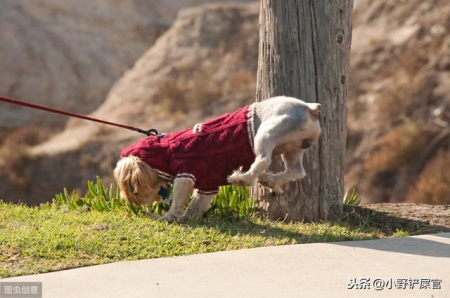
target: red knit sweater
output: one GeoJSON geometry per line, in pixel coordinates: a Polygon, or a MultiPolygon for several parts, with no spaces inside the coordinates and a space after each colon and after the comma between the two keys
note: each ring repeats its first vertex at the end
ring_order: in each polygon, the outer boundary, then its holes
{"type": "Polygon", "coordinates": [[[195,183],[195,188],[204,193],[214,193],[218,191],[218,187],[227,184],[227,177],[235,170],[241,167],[245,170],[249,169],[255,158],[253,150],[253,111],[252,106],[246,106],[231,114],[226,114],[196,125],[192,128],[159,136],[149,136],[122,150],[121,157],[132,155],[140,158],[157,171],[161,177],[171,180],[175,177],[183,177],[192,179],[195,183]]]}

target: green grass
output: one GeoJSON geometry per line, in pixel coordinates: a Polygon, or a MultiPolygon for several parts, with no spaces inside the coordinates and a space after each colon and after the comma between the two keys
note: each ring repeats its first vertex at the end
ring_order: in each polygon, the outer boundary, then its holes
{"type": "MultiPolygon", "coordinates": [[[[161,214],[168,208],[163,205],[154,205],[151,209],[127,205],[114,187],[105,188],[98,178],[97,182],[88,182],[88,193],[83,197],[65,190],[62,194],[57,195],[53,202],[34,207],[29,207],[0,202],[0,277],[10,277],[127,260],[147,259],[267,246],[319,242],[372,239],[388,236],[379,229],[368,226],[323,223],[317,224],[271,222],[255,216],[255,207],[248,190],[232,187],[223,188],[213,203],[213,207],[203,219],[189,222],[183,225],[166,223],[148,216],[148,212],[155,211],[161,214]]],[[[405,233],[399,230],[396,236],[401,236],[405,233]]]]}
{"type": "Polygon", "coordinates": [[[361,201],[355,189],[353,188],[350,194],[348,188],[344,195],[343,202],[344,205],[356,206],[360,204],[361,201]]]}
{"type": "Polygon", "coordinates": [[[121,261],[175,256],[267,246],[303,243],[369,239],[380,237],[377,233],[350,229],[344,226],[325,224],[286,224],[279,222],[271,222],[255,217],[237,221],[225,220],[211,215],[209,219],[190,222],[186,225],[170,224],[142,215],[136,215],[120,210],[106,212],[79,210],[73,210],[48,204],[33,208],[3,203],[0,203],[0,277],[6,277],[52,271],[83,266],[121,261]]]}

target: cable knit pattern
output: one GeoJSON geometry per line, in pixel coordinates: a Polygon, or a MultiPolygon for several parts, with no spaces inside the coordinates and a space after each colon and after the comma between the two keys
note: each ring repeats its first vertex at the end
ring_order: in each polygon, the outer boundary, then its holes
{"type": "Polygon", "coordinates": [[[253,106],[246,106],[231,114],[226,114],[212,119],[188,129],[159,136],[153,136],[147,137],[122,150],[121,157],[132,155],[142,159],[159,172],[161,177],[165,178],[176,177],[190,177],[195,183],[194,187],[200,191],[209,193],[217,191],[219,186],[227,184],[227,177],[235,170],[241,167],[244,171],[248,170],[255,158],[252,146],[254,137],[253,112],[253,106]]]}

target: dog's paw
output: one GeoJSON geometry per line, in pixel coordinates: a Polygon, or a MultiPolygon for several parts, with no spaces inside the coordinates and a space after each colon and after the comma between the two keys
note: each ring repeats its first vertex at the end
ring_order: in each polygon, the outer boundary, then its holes
{"type": "Polygon", "coordinates": [[[277,185],[275,185],[269,184],[263,181],[258,181],[261,185],[268,188],[277,193],[283,193],[283,191],[281,187],[277,185]]]}
{"type": "Polygon", "coordinates": [[[169,213],[166,214],[160,218],[161,220],[169,222],[175,222],[179,219],[178,218],[176,215],[169,213]]]}
{"type": "Polygon", "coordinates": [[[280,186],[276,185],[272,187],[264,185],[265,184],[261,184],[264,186],[270,188],[273,192],[281,194],[285,192],[283,190],[280,186]]]}
{"type": "Polygon", "coordinates": [[[161,220],[162,218],[162,216],[158,214],[154,213],[152,213],[148,215],[150,218],[161,220]]]}
{"type": "Polygon", "coordinates": [[[236,171],[226,179],[229,184],[231,184],[239,186],[251,186],[252,182],[247,180],[244,175],[241,171],[236,171]]]}
{"type": "Polygon", "coordinates": [[[269,188],[273,191],[277,193],[283,193],[283,191],[281,187],[272,179],[273,175],[265,173],[262,173],[258,178],[258,183],[264,186],[265,187],[269,188]]]}
{"type": "Polygon", "coordinates": [[[177,222],[181,224],[184,224],[188,222],[190,218],[188,217],[190,216],[184,215],[183,215],[177,219],[177,222]]]}
{"type": "Polygon", "coordinates": [[[274,176],[266,173],[262,173],[258,178],[258,182],[262,185],[269,188],[275,188],[276,184],[276,183],[272,177],[274,176]]]}
{"type": "Polygon", "coordinates": [[[186,223],[194,221],[194,222],[199,220],[203,217],[199,215],[197,216],[193,216],[186,214],[185,214],[181,216],[176,221],[180,224],[186,224],[186,223]]]}

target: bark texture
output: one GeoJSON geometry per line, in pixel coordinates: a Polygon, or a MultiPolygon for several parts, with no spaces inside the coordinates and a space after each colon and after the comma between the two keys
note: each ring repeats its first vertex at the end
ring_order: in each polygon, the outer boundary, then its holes
{"type": "MultiPolygon", "coordinates": [[[[253,187],[253,194],[262,213],[273,220],[298,221],[310,221],[331,220],[337,217],[342,210],[342,200],[344,189],[344,159],[346,136],[346,102],[352,26],[351,20],[353,0],[317,0],[313,1],[303,0],[261,0],[260,17],[260,39],[257,81],[257,101],[280,95],[293,96],[309,102],[318,102],[322,104],[321,118],[322,135],[318,145],[314,146],[305,156],[304,165],[308,176],[300,181],[294,181],[285,186],[283,194],[275,194],[260,186],[253,187]]],[[[276,160],[270,170],[276,172],[283,169],[281,160],[276,160]]]]}

